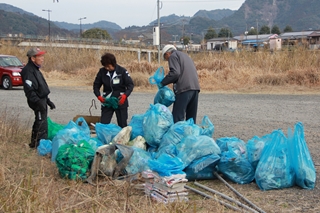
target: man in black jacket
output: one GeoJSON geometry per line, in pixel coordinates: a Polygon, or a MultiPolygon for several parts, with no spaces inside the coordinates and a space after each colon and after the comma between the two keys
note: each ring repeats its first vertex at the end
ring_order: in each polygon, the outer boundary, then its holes
{"type": "Polygon", "coordinates": [[[127,97],[130,95],[134,88],[134,84],[127,70],[117,64],[116,59],[114,55],[110,53],[106,53],[101,57],[101,61],[102,67],[97,74],[93,84],[93,89],[94,93],[98,99],[102,104],[101,111],[101,123],[106,124],[110,124],[114,111],[116,114],[118,126],[123,127],[127,126],[128,112],[128,106],[129,106],[127,97]],[[100,94],[100,89],[103,84],[103,95],[100,94]]]}
{"type": "Polygon", "coordinates": [[[32,129],[31,143],[29,145],[30,148],[37,148],[41,139],[47,139],[48,130],[47,115],[47,104],[51,109],[55,109],[55,106],[53,102],[52,103],[48,97],[50,92],[49,88],[39,68],[40,68],[44,60],[44,56],[45,52],[40,50],[39,48],[32,48],[27,52],[28,62],[21,72],[23,82],[23,86],[25,94],[27,98],[27,102],[29,106],[34,112],[35,116],[35,120],[32,129]]]}

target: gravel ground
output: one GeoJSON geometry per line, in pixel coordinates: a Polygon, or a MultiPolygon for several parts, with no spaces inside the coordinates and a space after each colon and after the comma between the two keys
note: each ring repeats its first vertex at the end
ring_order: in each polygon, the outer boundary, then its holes
{"type": "MultiPolygon", "coordinates": [[[[320,168],[319,128],[320,116],[320,95],[278,95],[256,94],[214,94],[200,93],[199,105],[197,123],[200,123],[204,115],[208,116],[214,125],[215,129],[213,137],[215,139],[222,137],[238,137],[246,142],[255,135],[262,136],[271,132],[276,129],[282,129],[286,134],[288,127],[293,128],[296,122],[301,121],[304,125],[305,137],[317,169],[320,168]]],[[[318,202],[320,195],[319,186],[316,184],[315,190],[303,190],[297,187],[293,187],[289,189],[277,190],[273,190],[265,192],[260,191],[256,186],[250,185],[237,185],[237,189],[247,194],[248,190],[255,190],[254,197],[250,198],[255,200],[261,208],[269,209],[273,212],[320,212],[320,205],[318,202]],[[268,199],[267,203],[264,199],[268,199]]],[[[77,115],[90,115],[88,110],[91,105],[91,100],[96,99],[91,90],[87,89],[60,87],[51,87],[50,99],[54,102],[57,108],[49,111],[49,115],[52,120],[59,123],[66,123],[72,119],[77,115]]],[[[1,107],[8,111],[13,112],[19,115],[20,119],[27,123],[31,128],[33,120],[33,112],[28,108],[22,88],[15,88],[9,91],[0,89],[0,97],[1,107]]],[[[133,92],[129,98],[129,122],[132,115],[145,113],[146,111],[153,102],[154,93],[133,92]]],[[[99,115],[101,110],[92,108],[92,115],[99,115]]],[[[319,179],[319,173],[317,173],[317,179],[319,179]]],[[[115,118],[112,122],[116,123],[115,118]]]]}

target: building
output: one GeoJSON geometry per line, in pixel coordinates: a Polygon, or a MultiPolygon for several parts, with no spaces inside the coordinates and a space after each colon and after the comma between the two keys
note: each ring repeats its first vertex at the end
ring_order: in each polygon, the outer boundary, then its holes
{"type": "Polygon", "coordinates": [[[309,44],[310,49],[320,49],[320,30],[316,31],[314,31],[310,34],[308,36],[309,44]]]}
{"type": "Polygon", "coordinates": [[[227,50],[236,50],[237,48],[237,40],[233,38],[227,38],[223,37],[221,38],[213,38],[208,40],[207,43],[207,50],[216,50],[220,51],[227,50]]]}
{"type": "Polygon", "coordinates": [[[315,31],[301,31],[299,32],[287,32],[280,34],[280,36],[282,40],[282,45],[290,46],[299,45],[308,45],[309,43],[309,39],[310,39],[309,35],[310,35],[315,31]]]}

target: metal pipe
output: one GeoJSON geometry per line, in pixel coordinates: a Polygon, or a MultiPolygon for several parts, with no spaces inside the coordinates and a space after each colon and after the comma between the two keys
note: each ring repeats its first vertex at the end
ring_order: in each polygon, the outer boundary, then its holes
{"type": "Polygon", "coordinates": [[[255,210],[240,202],[236,200],[235,200],[228,196],[215,190],[201,184],[197,182],[194,182],[195,185],[200,187],[206,190],[218,195],[227,200],[235,203],[240,207],[241,207],[255,213],[257,213],[259,212],[255,210]]]}
{"type": "Polygon", "coordinates": [[[220,200],[205,193],[194,188],[187,185],[185,185],[185,189],[186,188],[203,196],[207,198],[213,199],[223,205],[227,207],[236,211],[242,212],[242,210],[227,203],[220,200]]]}
{"type": "Polygon", "coordinates": [[[254,204],[242,195],[234,188],[229,184],[215,171],[212,173],[228,187],[237,195],[240,197],[250,205],[257,210],[262,213],[267,213],[264,211],[260,208],[254,204]]]}

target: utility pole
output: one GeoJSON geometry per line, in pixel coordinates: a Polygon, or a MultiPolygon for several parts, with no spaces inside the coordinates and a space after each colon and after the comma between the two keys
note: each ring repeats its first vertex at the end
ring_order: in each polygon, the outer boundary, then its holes
{"type": "Polygon", "coordinates": [[[48,9],[48,10],[43,9],[42,11],[44,11],[48,12],[48,28],[49,32],[48,37],[50,42],[50,12],[52,12],[52,11],[48,9]]]}
{"type": "Polygon", "coordinates": [[[179,35],[172,35],[174,38],[174,43],[176,46],[176,37],[179,35]]]}
{"type": "Polygon", "coordinates": [[[82,17],[84,18],[79,18],[80,24],[80,34],[79,38],[81,39],[82,33],[82,24],[81,20],[86,19],[86,17],[82,17]]]}
{"type": "Polygon", "coordinates": [[[256,37],[257,51],[259,46],[258,43],[259,45],[258,40],[258,19],[256,19],[256,26],[257,24],[256,33],[256,37]]]}
{"type": "Polygon", "coordinates": [[[160,65],[160,51],[161,41],[160,37],[161,39],[160,34],[161,34],[160,25],[160,2],[161,1],[157,0],[157,12],[158,24],[159,34],[159,38],[158,53],[158,62],[160,65]]]}

